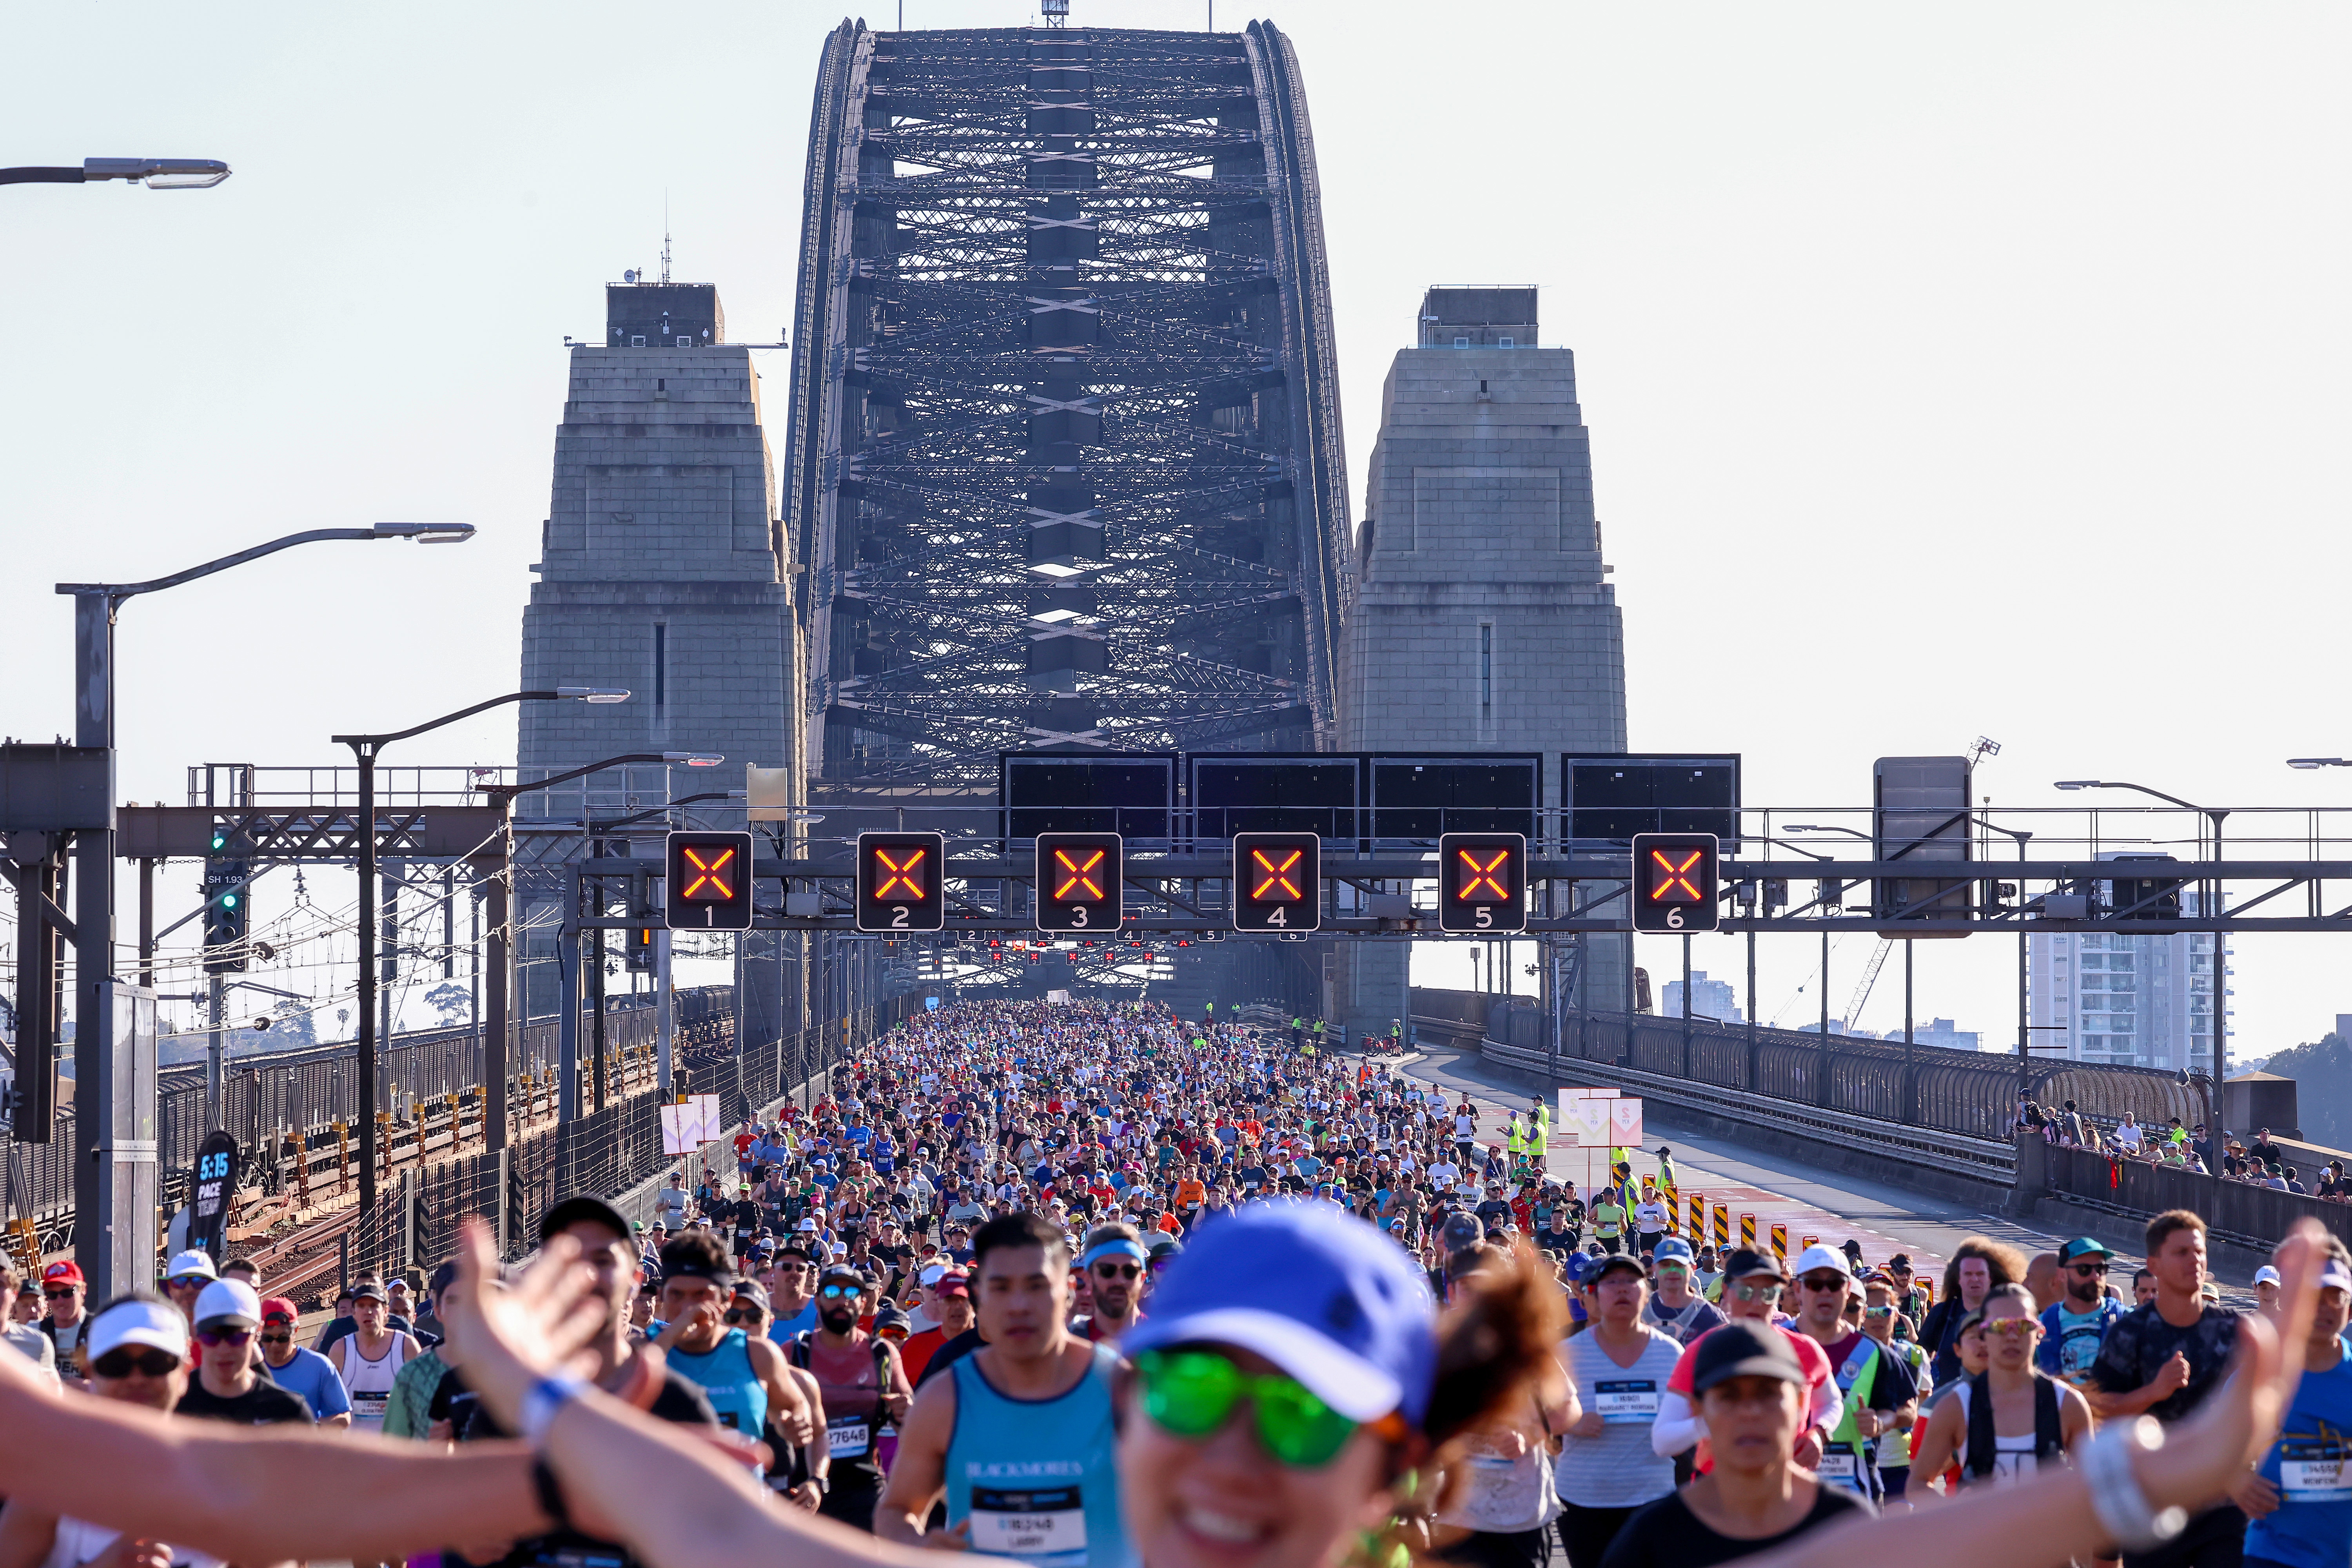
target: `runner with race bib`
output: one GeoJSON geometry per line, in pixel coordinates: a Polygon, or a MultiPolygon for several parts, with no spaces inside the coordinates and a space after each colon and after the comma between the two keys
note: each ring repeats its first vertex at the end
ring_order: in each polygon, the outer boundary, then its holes
{"type": "Polygon", "coordinates": [[[974,1234],[971,1270],[982,1347],[955,1362],[920,1391],[902,1428],[898,1454],[874,1523],[877,1536],[906,1544],[925,1543],[925,1521],[944,1493],[947,1524],[936,1544],[1018,1559],[1034,1568],[1128,1568],[1132,1560],[1120,1519],[1111,1389],[1118,1352],[1076,1339],[1067,1331],[1071,1260],[1063,1233],[1035,1213],[1024,1211],[993,1219],[974,1234]]]}

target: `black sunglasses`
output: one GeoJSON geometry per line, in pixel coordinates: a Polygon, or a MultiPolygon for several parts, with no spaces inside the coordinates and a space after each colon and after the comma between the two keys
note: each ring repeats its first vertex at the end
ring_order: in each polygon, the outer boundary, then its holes
{"type": "Polygon", "coordinates": [[[182,1365],[182,1358],[166,1351],[144,1347],[123,1347],[110,1352],[91,1362],[91,1370],[96,1376],[110,1380],[128,1378],[135,1372],[151,1378],[163,1378],[182,1365]]]}
{"type": "Polygon", "coordinates": [[[743,1309],[730,1310],[723,1314],[723,1322],[731,1325],[755,1324],[765,1321],[765,1312],[755,1307],[743,1309]]]}

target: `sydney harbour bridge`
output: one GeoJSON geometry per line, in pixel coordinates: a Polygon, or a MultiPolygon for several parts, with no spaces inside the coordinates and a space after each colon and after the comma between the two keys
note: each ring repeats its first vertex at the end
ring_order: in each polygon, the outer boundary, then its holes
{"type": "Polygon", "coordinates": [[[1330,743],[1341,577],[1350,536],[1326,254],[1305,89],[1289,41],[1263,22],[1237,33],[1016,28],[882,33],[845,21],[824,46],[814,95],[782,472],[788,538],[804,576],[808,773],[834,786],[994,785],[999,752],[1035,746],[1310,751],[1330,743]]]}

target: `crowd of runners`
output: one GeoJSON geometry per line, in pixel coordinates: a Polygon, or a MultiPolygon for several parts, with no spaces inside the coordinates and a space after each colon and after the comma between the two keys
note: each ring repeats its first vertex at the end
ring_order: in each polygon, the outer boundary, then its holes
{"type": "Polygon", "coordinates": [[[596,1194],[569,1196],[539,1218],[537,1261],[503,1275],[480,1226],[427,1282],[361,1277],[317,1328],[245,1265],[182,1254],[156,1293],[90,1304],[71,1262],[1,1279],[0,1568],[205,1568],[316,1559],[562,1568],[915,1560],[925,1550],[972,1551],[1045,1568],[1400,1568],[1418,1558],[1497,1568],[1700,1568],[1763,1552],[1782,1563],[2240,1564],[2339,1568],[2352,1560],[2352,1371],[2343,1363],[2352,1256],[2313,1226],[2283,1243],[2251,1316],[2211,1299],[2203,1222],[2185,1212],[2157,1216],[2129,1293],[2088,1237],[2035,1262],[1981,1237],[1958,1247],[1938,1282],[1850,1243],[1780,1256],[1678,1235],[1672,1158],[1581,1192],[1552,1176],[1544,1105],[1486,1110],[1375,1058],[1333,1057],[1308,1034],[1175,1018],[1161,1007],[1087,1004],[958,1004],[904,1023],[834,1075],[825,1092],[744,1127],[711,1167],[677,1172],[642,1226],[596,1194]]]}

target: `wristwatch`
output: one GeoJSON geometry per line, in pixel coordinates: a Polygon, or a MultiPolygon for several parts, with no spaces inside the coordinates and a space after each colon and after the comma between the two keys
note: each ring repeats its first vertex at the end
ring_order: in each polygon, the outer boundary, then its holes
{"type": "Polygon", "coordinates": [[[812,1474],[807,1479],[808,1483],[816,1487],[822,1496],[829,1494],[829,1481],[826,1476],[812,1474]]]}

